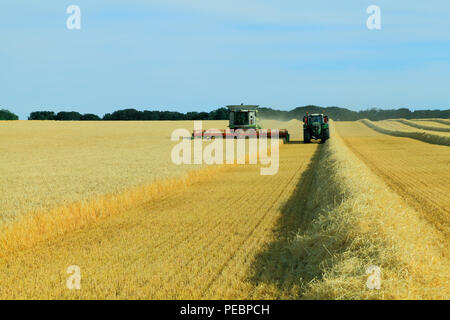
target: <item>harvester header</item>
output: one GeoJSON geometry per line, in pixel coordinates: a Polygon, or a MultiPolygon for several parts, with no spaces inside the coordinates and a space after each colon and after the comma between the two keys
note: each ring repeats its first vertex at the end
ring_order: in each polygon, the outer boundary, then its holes
{"type": "Polygon", "coordinates": [[[285,129],[273,130],[269,129],[263,131],[259,123],[257,116],[259,105],[246,105],[242,104],[240,105],[228,105],[227,107],[229,111],[229,125],[227,130],[214,130],[214,132],[208,132],[208,130],[196,131],[195,129],[191,138],[213,138],[222,135],[223,138],[256,138],[263,137],[272,138],[276,130],[278,133],[278,138],[282,138],[285,142],[289,142],[289,132],[285,129]]]}

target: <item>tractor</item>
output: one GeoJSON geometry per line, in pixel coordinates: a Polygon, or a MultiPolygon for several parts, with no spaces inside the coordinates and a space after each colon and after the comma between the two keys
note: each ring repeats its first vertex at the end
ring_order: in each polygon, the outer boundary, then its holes
{"type": "Polygon", "coordinates": [[[329,137],[329,125],[328,116],[321,114],[307,114],[303,118],[303,131],[304,143],[310,143],[311,139],[320,139],[323,144],[329,137]]]}

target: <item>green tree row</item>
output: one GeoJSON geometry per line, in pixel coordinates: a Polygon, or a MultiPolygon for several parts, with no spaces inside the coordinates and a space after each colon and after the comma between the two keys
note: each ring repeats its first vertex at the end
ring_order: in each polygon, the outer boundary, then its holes
{"type": "Polygon", "coordinates": [[[72,121],[86,121],[90,120],[93,121],[102,119],[98,116],[90,113],[86,114],[81,114],[77,112],[73,111],[67,112],[63,111],[56,114],[52,111],[36,111],[31,113],[27,120],[49,120],[72,121]]]}
{"type": "Polygon", "coordinates": [[[19,119],[17,115],[14,114],[8,110],[5,109],[1,109],[0,112],[0,120],[17,120],[19,119]]]}
{"type": "Polygon", "coordinates": [[[313,113],[324,113],[334,120],[339,121],[353,121],[361,119],[378,120],[403,118],[408,119],[431,118],[450,118],[450,109],[444,110],[418,110],[412,111],[406,108],[384,110],[382,109],[375,108],[359,111],[353,111],[345,108],[337,107],[323,107],[312,105],[307,106],[298,107],[290,111],[285,111],[275,110],[268,108],[261,108],[259,114],[261,118],[285,120],[298,119],[302,119],[306,112],[313,113]]]}
{"type": "Polygon", "coordinates": [[[73,120],[77,121],[90,120],[96,121],[101,120],[111,121],[116,120],[128,121],[132,120],[136,121],[151,120],[223,120],[228,119],[229,115],[227,108],[220,108],[210,112],[190,112],[184,113],[169,111],[139,111],[135,109],[126,109],[114,111],[115,112],[105,114],[102,119],[94,114],[85,114],[83,115],[75,111],[67,112],[59,112],[56,114],[52,111],[38,111],[32,112],[28,118],[30,120],[57,120],[66,121],[73,120]]]}
{"type": "MultiPolygon", "coordinates": [[[[420,110],[412,111],[406,108],[383,110],[384,109],[375,108],[359,111],[353,111],[345,108],[337,107],[323,107],[311,105],[296,108],[289,111],[284,111],[267,108],[260,108],[259,117],[267,119],[277,119],[282,120],[301,119],[306,112],[313,113],[325,113],[331,118],[337,121],[352,121],[366,118],[370,120],[378,120],[402,118],[408,119],[429,118],[439,118],[450,119],[450,110],[420,110]]],[[[228,108],[220,108],[209,112],[191,112],[183,113],[171,111],[139,111],[135,109],[124,109],[105,114],[102,118],[92,113],[83,114],[73,111],[67,112],[63,111],[56,113],[52,111],[39,111],[31,112],[28,118],[30,120],[90,121],[109,120],[133,120],[137,121],[150,120],[227,120],[229,116],[228,108]]],[[[0,120],[18,120],[18,116],[8,110],[0,109],[0,120]]]]}

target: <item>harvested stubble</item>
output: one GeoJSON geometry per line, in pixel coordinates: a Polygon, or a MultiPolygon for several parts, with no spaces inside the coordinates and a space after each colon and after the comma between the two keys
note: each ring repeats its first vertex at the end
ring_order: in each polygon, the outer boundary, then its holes
{"type": "Polygon", "coordinates": [[[443,125],[450,126],[450,119],[435,119],[429,118],[431,119],[416,119],[411,121],[424,122],[429,122],[431,126],[432,125],[441,124],[443,125]]]}
{"type": "MultiPolygon", "coordinates": [[[[176,143],[169,141],[172,131],[179,128],[193,129],[193,121],[119,121],[115,122],[39,121],[16,121],[0,125],[0,226],[32,211],[50,210],[58,206],[87,200],[109,193],[120,193],[137,186],[146,185],[158,180],[181,177],[188,171],[199,167],[191,165],[177,166],[171,162],[171,150],[176,143]]],[[[227,121],[204,121],[204,127],[224,127],[227,121]]]]}
{"type": "Polygon", "coordinates": [[[422,123],[418,122],[418,123],[411,121],[403,119],[398,119],[395,121],[397,121],[403,124],[416,128],[424,130],[434,131],[443,132],[450,132],[450,126],[443,125],[439,126],[437,125],[439,124],[433,125],[427,125],[424,123],[422,123]]]}
{"type": "Polygon", "coordinates": [[[338,122],[336,127],[351,151],[385,181],[385,183],[404,199],[409,205],[413,207],[434,226],[448,235],[450,234],[450,211],[448,204],[450,200],[449,191],[450,171],[445,169],[448,165],[448,159],[450,159],[450,147],[425,143],[414,139],[407,139],[381,134],[358,122],[338,122]]]}
{"type": "MultiPolygon", "coordinates": [[[[66,121],[62,122],[52,121],[16,121],[3,123],[0,127],[0,227],[25,214],[35,211],[47,211],[59,206],[65,206],[108,194],[119,194],[130,189],[168,178],[180,178],[189,171],[197,169],[200,165],[175,165],[171,160],[171,151],[176,143],[169,140],[174,129],[184,128],[192,132],[194,121],[117,121],[89,122],[66,121]]],[[[295,127],[294,122],[285,123],[278,121],[263,121],[263,127],[268,128],[295,127]]],[[[228,121],[202,121],[203,128],[225,129],[228,121]]]]}
{"type": "Polygon", "coordinates": [[[285,214],[279,229],[278,241],[270,245],[262,255],[263,261],[260,274],[255,273],[254,277],[258,284],[259,293],[265,297],[323,299],[448,299],[450,291],[449,280],[449,252],[445,244],[447,238],[417,212],[404,203],[402,198],[386,186],[383,180],[378,177],[349,150],[338,135],[334,135],[324,146],[316,160],[321,160],[320,164],[312,167],[314,171],[312,183],[307,189],[300,184],[298,194],[291,198],[285,206],[285,214]],[[370,290],[365,287],[366,276],[365,271],[371,265],[380,266],[382,273],[381,290],[370,290]],[[292,231],[293,222],[299,226],[296,236],[292,237],[286,231],[292,231]]]}
{"type": "Polygon", "coordinates": [[[393,124],[392,121],[380,121],[375,123],[367,119],[359,120],[369,127],[381,133],[382,133],[398,137],[404,137],[416,139],[424,142],[441,145],[450,146],[450,135],[446,135],[446,132],[439,133],[433,133],[422,131],[416,131],[410,127],[400,129],[399,126],[402,126],[402,124],[398,123],[393,124]]]}
{"type": "MultiPolygon", "coordinates": [[[[76,231],[44,239],[24,251],[13,246],[0,258],[0,298],[144,298],[173,298],[184,299],[207,298],[227,299],[234,298],[333,298],[364,299],[415,298],[436,299],[449,297],[448,250],[445,246],[446,237],[412,209],[359,159],[347,147],[334,131],[331,138],[325,145],[285,144],[280,151],[280,173],[275,176],[260,176],[258,166],[233,166],[224,171],[218,170],[180,188],[173,188],[167,193],[162,191],[148,201],[135,195],[113,214],[85,225],[76,231]],[[70,291],[65,286],[67,277],[66,270],[69,265],[80,265],[82,273],[82,290],[70,291]],[[368,290],[366,268],[376,264],[382,271],[381,290],[368,290]]],[[[378,134],[358,123],[377,139],[393,138],[378,134]]],[[[3,245],[6,249],[17,239],[3,245]]]]}
{"type": "Polygon", "coordinates": [[[295,145],[286,145],[281,148],[283,154],[277,176],[260,176],[258,166],[246,165],[233,167],[201,182],[196,182],[181,192],[140,204],[92,224],[88,224],[82,229],[42,242],[30,249],[4,255],[0,261],[0,296],[4,298],[171,298],[243,297],[251,291],[251,284],[245,281],[249,267],[262,246],[272,240],[272,229],[280,213],[280,207],[292,193],[298,180],[318,145],[310,145],[300,149],[295,145]],[[79,265],[82,271],[82,290],[70,291],[65,287],[66,269],[69,265],[79,265]]]}

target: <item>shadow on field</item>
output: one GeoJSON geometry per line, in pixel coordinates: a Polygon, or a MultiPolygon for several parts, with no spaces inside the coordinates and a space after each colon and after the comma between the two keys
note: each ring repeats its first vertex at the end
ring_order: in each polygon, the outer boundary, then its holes
{"type": "MultiPolygon", "coordinates": [[[[286,144],[307,144],[302,140],[292,140],[288,142],[283,142],[286,144]]],[[[319,144],[323,144],[323,142],[319,140],[312,140],[311,143],[314,144],[314,143],[319,144]]]]}
{"type": "MultiPolygon", "coordinates": [[[[284,299],[288,298],[295,299],[301,298],[301,287],[314,279],[322,279],[321,267],[318,263],[310,261],[309,259],[302,259],[292,251],[292,244],[290,240],[296,234],[305,234],[310,227],[313,221],[321,212],[322,204],[316,206],[312,208],[307,208],[307,203],[308,195],[314,193],[317,195],[318,190],[312,190],[313,181],[317,176],[315,172],[320,166],[324,165],[323,160],[326,155],[324,145],[320,145],[317,149],[309,165],[302,175],[296,186],[295,190],[289,199],[283,206],[281,210],[281,214],[275,230],[276,240],[266,246],[261,252],[257,254],[252,266],[252,272],[250,280],[253,285],[260,288],[274,287],[278,290],[274,293],[279,298],[284,299]]],[[[317,261],[323,261],[328,259],[325,257],[317,261]]],[[[327,199],[327,195],[323,194],[324,200],[327,199]]],[[[326,206],[328,201],[324,201],[323,205],[326,206]]],[[[302,249],[308,251],[308,247],[302,249]]]]}

